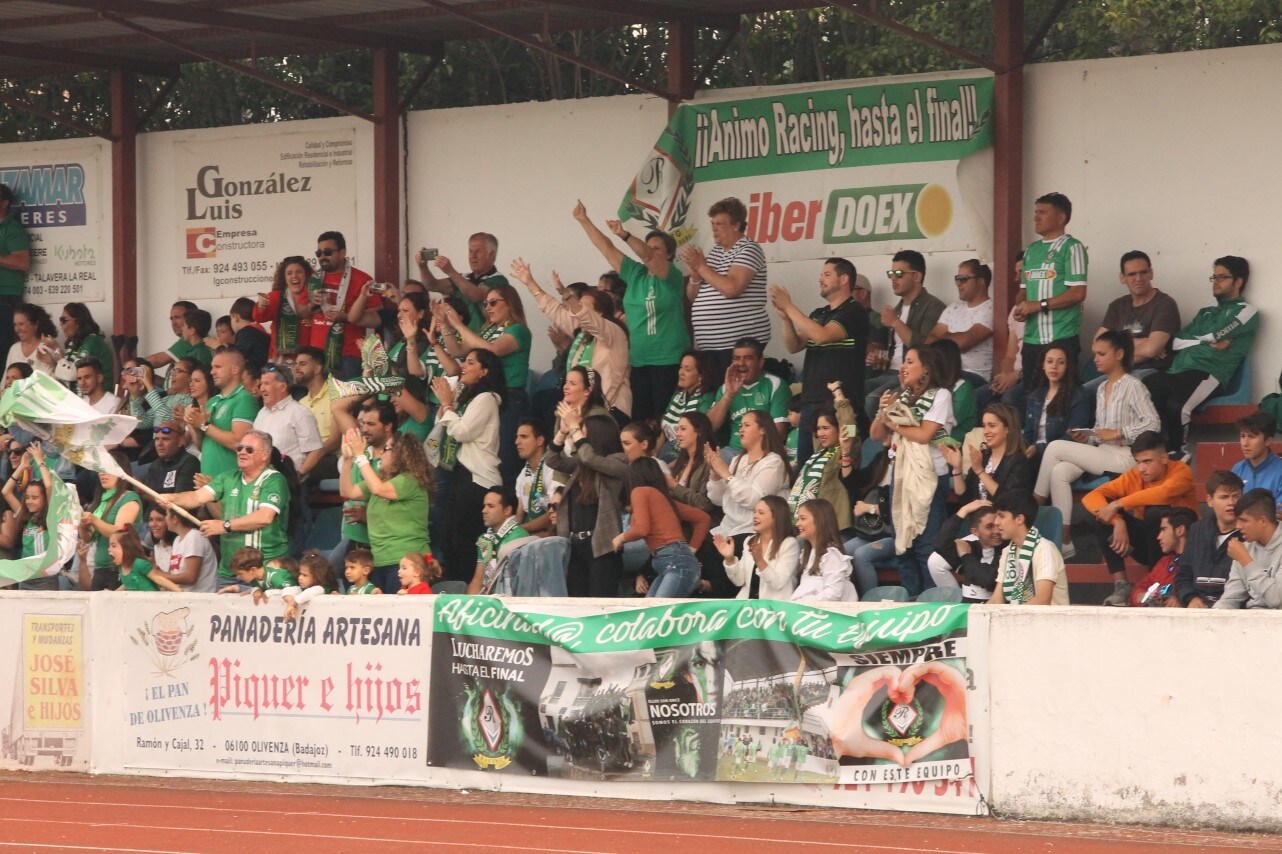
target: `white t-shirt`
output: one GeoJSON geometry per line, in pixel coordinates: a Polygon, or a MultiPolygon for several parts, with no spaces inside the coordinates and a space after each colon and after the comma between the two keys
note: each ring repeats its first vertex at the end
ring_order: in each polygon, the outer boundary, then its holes
{"type": "Polygon", "coordinates": [[[16,340],[8,352],[5,368],[6,372],[8,367],[20,363],[24,363],[45,374],[52,375],[54,366],[35,357],[38,351],[34,351],[30,357],[23,355],[23,344],[16,340]]]}
{"type": "Polygon", "coordinates": [[[213,593],[217,592],[217,575],[218,561],[209,540],[198,530],[193,529],[176,539],[173,544],[167,571],[172,574],[180,572],[187,557],[200,557],[201,565],[197,579],[194,583],[185,587],[185,592],[200,592],[213,593]]]}
{"type": "MultiPolygon", "coordinates": [[[[941,388],[936,391],[935,397],[930,408],[926,411],[921,420],[940,424],[943,432],[951,432],[956,425],[953,409],[953,399],[952,394],[949,390],[941,388]]],[[[930,444],[929,448],[936,475],[941,476],[948,474],[949,469],[948,464],[938,447],[930,444]]]]}
{"type": "Polygon", "coordinates": [[[119,409],[121,402],[120,398],[111,392],[105,392],[97,403],[92,403],[86,398],[82,397],[93,409],[102,414],[115,414],[119,409]]]}
{"type": "MultiPolygon", "coordinates": [[[[906,344],[898,339],[898,335],[893,329],[889,331],[890,339],[893,345],[893,350],[889,366],[889,370],[897,370],[902,364],[904,352],[909,345],[906,344]]],[[[911,308],[911,303],[905,303],[902,307],[899,314],[899,319],[906,325],[911,308]]]]}
{"type": "MultiPolygon", "coordinates": [[[[993,301],[989,299],[978,306],[972,307],[960,300],[948,305],[940,315],[939,323],[945,325],[950,333],[960,333],[968,331],[978,323],[991,331],[993,327],[993,301]]],[[[962,370],[979,375],[986,379],[991,379],[993,367],[993,341],[991,336],[970,349],[961,353],[962,370]]]]}

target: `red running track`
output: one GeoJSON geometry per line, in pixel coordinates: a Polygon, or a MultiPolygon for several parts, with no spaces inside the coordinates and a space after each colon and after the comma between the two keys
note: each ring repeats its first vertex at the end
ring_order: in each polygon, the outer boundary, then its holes
{"type": "Polygon", "coordinates": [[[650,854],[689,851],[709,854],[782,851],[935,852],[942,854],[1002,854],[1026,851],[1084,854],[1180,851],[1282,851],[1280,836],[1027,822],[843,810],[645,802],[399,788],[361,788],[168,779],[90,778],[65,774],[0,774],[0,851],[200,852],[205,853],[287,852],[462,851],[650,854]]]}

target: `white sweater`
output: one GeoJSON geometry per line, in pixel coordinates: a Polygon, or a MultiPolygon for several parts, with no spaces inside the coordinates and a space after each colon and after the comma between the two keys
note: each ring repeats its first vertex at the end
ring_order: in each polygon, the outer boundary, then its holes
{"type": "Polygon", "coordinates": [[[810,574],[807,567],[800,567],[800,574],[797,586],[792,595],[792,601],[832,601],[853,602],[858,601],[858,595],[850,579],[853,558],[844,554],[834,547],[830,547],[819,559],[819,574],[810,574]]]}
{"type": "Polygon", "coordinates": [[[493,393],[482,393],[469,402],[462,417],[452,410],[438,416],[438,422],[445,425],[448,435],[459,442],[458,459],[471,473],[476,484],[488,488],[501,484],[499,469],[499,397],[493,393]]]}
{"type": "Polygon", "coordinates": [[[749,597],[753,573],[760,575],[758,595],[760,599],[790,600],[797,583],[797,573],[800,551],[798,539],[789,536],[781,542],[774,560],[769,560],[769,549],[766,550],[767,564],[763,569],[757,569],[753,558],[745,541],[743,555],[732,563],[727,561],[725,568],[728,579],[740,587],[737,599],[745,599],[749,597]]]}
{"type": "Polygon", "coordinates": [[[765,456],[754,465],[748,466],[746,462],[747,454],[741,454],[733,460],[730,466],[730,476],[727,480],[709,479],[707,486],[709,499],[723,508],[724,516],[719,526],[713,530],[728,538],[738,534],[749,533],[753,530],[753,513],[757,504],[764,496],[772,494],[787,498],[790,487],[783,458],[773,453],[765,456]]]}

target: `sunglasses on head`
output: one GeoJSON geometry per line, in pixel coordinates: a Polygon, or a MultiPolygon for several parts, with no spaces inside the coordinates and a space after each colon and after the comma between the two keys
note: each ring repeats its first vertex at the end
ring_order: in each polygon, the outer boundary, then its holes
{"type": "Polygon", "coordinates": [[[168,435],[179,432],[179,428],[175,428],[166,426],[158,427],[153,429],[153,435],[168,435]]]}

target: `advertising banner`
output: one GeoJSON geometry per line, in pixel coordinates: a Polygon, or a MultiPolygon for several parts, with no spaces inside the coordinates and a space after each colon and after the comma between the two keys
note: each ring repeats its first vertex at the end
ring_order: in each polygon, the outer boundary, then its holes
{"type": "Polygon", "coordinates": [[[610,610],[552,603],[517,609],[485,597],[441,597],[434,615],[428,764],[450,768],[590,781],[736,782],[821,784],[852,788],[937,782],[944,792],[954,783],[959,797],[976,798],[966,705],[974,683],[967,662],[967,606],[930,604],[844,614],[798,603],[729,600],[610,610]]]}
{"type": "Polygon", "coordinates": [[[126,593],[123,608],[127,635],[122,686],[126,719],[120,723],[125,741],[124,765],[127,770],[174,769],[185,771],[386,779],[422,777],[427,729],[424,683],[429,607],[408,608],[395,597],[326,597],[322,608],[313,603],[294,621],[285,621],[279,603],[255,606],[249,598],[232,595],[200,597],[126,593]]]}
{"type": "Polygon", "coordinates": [[[87,695],[86,636],[87,599],[53,596],[48,598],[28,596],[0,599],[0,644],[11,653],[0,660],[0,708],[8,711],[0,737],[0,767],[55,768],[89,771],[90,745],[87,737],[90,702],[87,695]]]}
{"type": "Polygon", "coordinates": [[[355,256],[356,215],[355,126],[302,132],[215,139],[190,139],[174,145],[178,220],[179,268],[176,272],[179,297],[194,299],[249,296],[270,290],[276,265],[285,257],[299,255],[312,259],[318,234],[332,229],[342,232],[348,240],[349,259],[355,256]]]}
{"type": "Polygon", "coordinates": [[[625,194],[618,216],[643,228],[670,231],[679,243],[710,244],[706,212],[713,202],[733,195],[748,207],[747,236],[761,244],[769,261],[807,260],[836,255],[853,256],[883,254],[907,247],[922,251],[987,250],[991,240],[993,82],[991,77],[949,78],[885,84],[878,83],[732,101],[687,103],[679,107],[625,194]]]}
{"type": "Polygon", "coordinates": [[[0,158],[0,182],[8,185],[17,197],[11,212],[27,231],[32,262],[26,278],[25,293],[27,300],[41,305],[59,305],[73,301],[90,302],[104,300],[104,282],[110,275],[110,268],[103,263],[105,200],[103,192],[102,146],[92,144],[73,147],[56,146],[44,147],[7,146],[0,158]]]}

